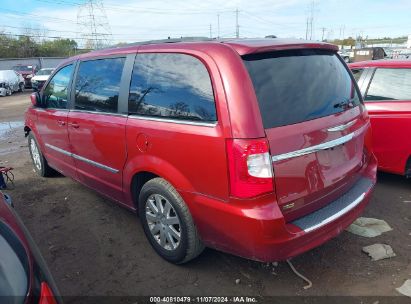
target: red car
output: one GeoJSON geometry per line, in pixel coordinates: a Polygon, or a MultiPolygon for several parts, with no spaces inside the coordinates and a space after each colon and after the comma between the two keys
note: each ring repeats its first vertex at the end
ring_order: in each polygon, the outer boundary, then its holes
{"type": "Polygon", "coordinates": [[[138,212],[147,237],[158,254],[173,263],[183,263],[197,256],[207,246],[248,258],[263,261],[276,261],[295,256],[323,243],[338,234],[357,218],[369,200],[376,178],[376,161],[369,147],[369,119],[355,81],[344,62],[337,54],[338,49],[331,44],[285,39],[261,39],[163,43],[150,43],[120,48],[97,51],[68,59],[57,68],[40,93],[32,95],[32,104],[26,113],[25,129],[35,170],[44,177],[56,170],[103,194],[127,208],[138,212]]]}
{"type": "Polygon", "coordinates": [[[35,65],[21,65],[21,64],[13,67],[13,70],[19,74],[24,78],[24,84],[25,88],[31,88],[32,86],[31,78],[37,73],[38,69],[39,68],[35,65]]]}
{"type": "Polygon", "coordinates": [[[364,99],[366,107],[370,116],[372,128],[372,134],[373,150],[378,160],[378,169],[382,171],[403,175],[411,178],[411,138],[410,134],[411,126],[411,60],[379,60],[377,61],[367,61],[350,64],[350,67],[357,81],[364,99]]]}
{"type": "Polygon", "coordinates": [[[0,299],[2,304],[15,304],[19,303],[23,304],[54,304],[61,303],[61,299],[58,295],[58,291],[46,265],[31,237],[27,230],[14,210],[9,196],[5,195],[0,190],[0,299]]]}

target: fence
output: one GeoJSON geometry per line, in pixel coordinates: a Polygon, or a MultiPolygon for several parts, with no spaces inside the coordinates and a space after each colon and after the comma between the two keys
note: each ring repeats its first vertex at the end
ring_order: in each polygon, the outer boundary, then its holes
{"type": "Polygon", "coordinates": [[[0,70],[6,70],[11,69],[15,66],[20,64],[23,65],[36,65],[40,68],[53,68],[58,67],[56,66],[66,58],[64,57],[34,57],[30,58],[14,58],[0,59],[0,70]]]}

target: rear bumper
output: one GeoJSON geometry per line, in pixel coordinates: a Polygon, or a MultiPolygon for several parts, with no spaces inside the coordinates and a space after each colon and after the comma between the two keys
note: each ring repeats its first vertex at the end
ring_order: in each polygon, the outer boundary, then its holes
{"type": "Polygon", "coordinates": [[[182,193],[183,198],[188,204],[201,237],[206,245],[232,254],[255,260],[267,262],[284,260],[300,254],[320,245],[338,235],[354,221],[361,213],[369,201],[376,181],[376,170],[377,166],[375,157],[371,156],[366,168],[364,168],[360,179],[350,190],[335,201],[315,212],[292,222],[286,223],[276,201],[275,195],[271,194],[255,200],[245,202],[232,200],[228,202],[219,201],[212,198],[194,194],[182,193]]]}
{"type": "Polygon", "coordinates": [[[31,88],[32,86],[31,78],[24,78],[24,84],[25,88],[31,88]]]}

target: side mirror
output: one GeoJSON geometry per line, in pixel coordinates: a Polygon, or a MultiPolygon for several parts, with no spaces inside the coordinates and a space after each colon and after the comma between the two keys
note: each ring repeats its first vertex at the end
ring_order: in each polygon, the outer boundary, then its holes
{"type": "Polygon", "coordinates": [[[30,97],[32,105],[36,107],[40,106],[40,99],[41,101],[40,94],[37,92],[33,93],[32,93],[30,97]]]}

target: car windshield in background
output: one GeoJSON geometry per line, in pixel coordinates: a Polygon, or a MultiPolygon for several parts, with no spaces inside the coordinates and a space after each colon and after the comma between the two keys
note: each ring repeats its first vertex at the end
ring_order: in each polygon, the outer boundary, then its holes
{"type": "Polygon", "coordinates": [[[27,72],[31,72],[32,70],[32,66],[15,66],[14,65],[13,70],[18,71],[27,72]]]}
{"type": "Polygon", "coordinates": [[[42,69],[35,74],[40,76],[43,75],[51,75],[51,74],[53,71],[53,69],[42,69]]]}
{"type": "Polygon", "coordinates": [[[255,54],[243,56],[243,60],[252,80],[258,101],[265,129],[293,124],[318,118],[338,113],[344,111],[348,105],[358,106],[360,102],[356,89],[348,71],[334,52],[324,50],[304,49],[255,54]]]}

